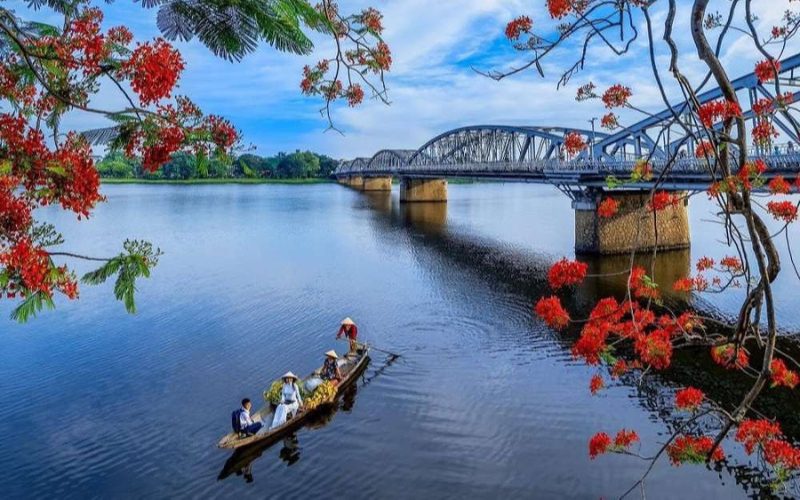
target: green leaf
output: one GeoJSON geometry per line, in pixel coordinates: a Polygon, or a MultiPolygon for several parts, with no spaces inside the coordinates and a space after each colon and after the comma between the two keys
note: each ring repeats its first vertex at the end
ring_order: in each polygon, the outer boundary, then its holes
{"type": "Polygon", "coordinates": [[[616,176],[612,175],[610,175],[606,177],[606,184],[609,189],[612,189],[617,188],[623,185],[623,182],[619,180],[616,176]]]}
{"type": "Polygon", "coordinates": [[[54,302],[51,296],[41,292],[36,292],[27,296],[11,313],[11,319],[22,323],[26,322],[44,308],[51,310],[55,308],[54,302]]]}

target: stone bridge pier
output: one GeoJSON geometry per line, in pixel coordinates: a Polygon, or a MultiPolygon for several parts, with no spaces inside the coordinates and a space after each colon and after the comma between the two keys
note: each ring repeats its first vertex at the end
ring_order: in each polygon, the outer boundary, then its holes
{"type": "Polygon", "coordinates": [[[364,177],[362,185],[360,189],[363,191],[391,191],[392,187],[392,176],[380,176],[376,177],[370,176],[368,177],[364,177]]]}
{"type": "Polygon", "coordinates": [[[593,189],[576,195],[573,201],[573,207],[575,215],[575,252],[608,255],[626,253],[634,250],[643,251],[656,249],[663,250],[683,249],[690,247],[690,234],[688,212],[688,203],[684,192],[677,193],[681,199],[678,204],[654,213],[648,206],[649,192],[639,191],[623,191],[605,192],[593,189]],[[597,208],[603,197],[611,197],[619,203],[618,213],[610,218],[601,218],[597,213],[597,208]]]}
{"type": "Polygon", "coordinates": [[[436,178],[424,178],[402,177],[400,184],[400,202],[447,202],[447,180],[436,178]]]}

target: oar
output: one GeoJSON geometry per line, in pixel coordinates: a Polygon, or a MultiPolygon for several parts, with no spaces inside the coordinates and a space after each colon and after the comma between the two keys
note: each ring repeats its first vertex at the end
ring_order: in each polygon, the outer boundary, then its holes
{"type": "MultiPolygon", "coordinates": [[[[402,355],[378,348],[370,344],[363,344],[356,342],[356,344],[360,346],[364,346],[366,345],[372,350],[373,350],[387,354],[394,358],[398,358],[402,355]]],[[[345,338],[338,338],[337,340],[349,340],[345,338]]]]}

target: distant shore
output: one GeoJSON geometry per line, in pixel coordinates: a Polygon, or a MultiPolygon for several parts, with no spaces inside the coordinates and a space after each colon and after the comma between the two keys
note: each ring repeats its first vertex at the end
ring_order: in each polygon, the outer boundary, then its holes
{"type": "Polygon", "coordinates": [[[192,179],[140,179],[118,178],[102,178],[100,183],[107,184],[174,184],[178,185],[201,184],[317,184],[334,182],[333,180],[325,178],[289,178],[285,179],[269,178],[214,178],[192,179]]]}

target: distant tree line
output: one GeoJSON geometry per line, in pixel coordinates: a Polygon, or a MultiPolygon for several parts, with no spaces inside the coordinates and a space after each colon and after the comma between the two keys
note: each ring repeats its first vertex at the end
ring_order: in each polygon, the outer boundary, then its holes
{"type": "Polygon", "coordinates": [[[309,151],[297,151],[289,154],[281,152],[273,156],[264,157],[253,154],[243,154],[235,158],[209,158],[202,155],[195,155],[183,152],[173,154],[170,161],[153,173],[143,171],[140,159],[130,159],[120,152],[112,152],[96,164],[101,177],[124,179],[157,179],[180,180],[211,178],[267,178],[286,179],[328,177],[339,163],[332,158],[309,151]]]}

